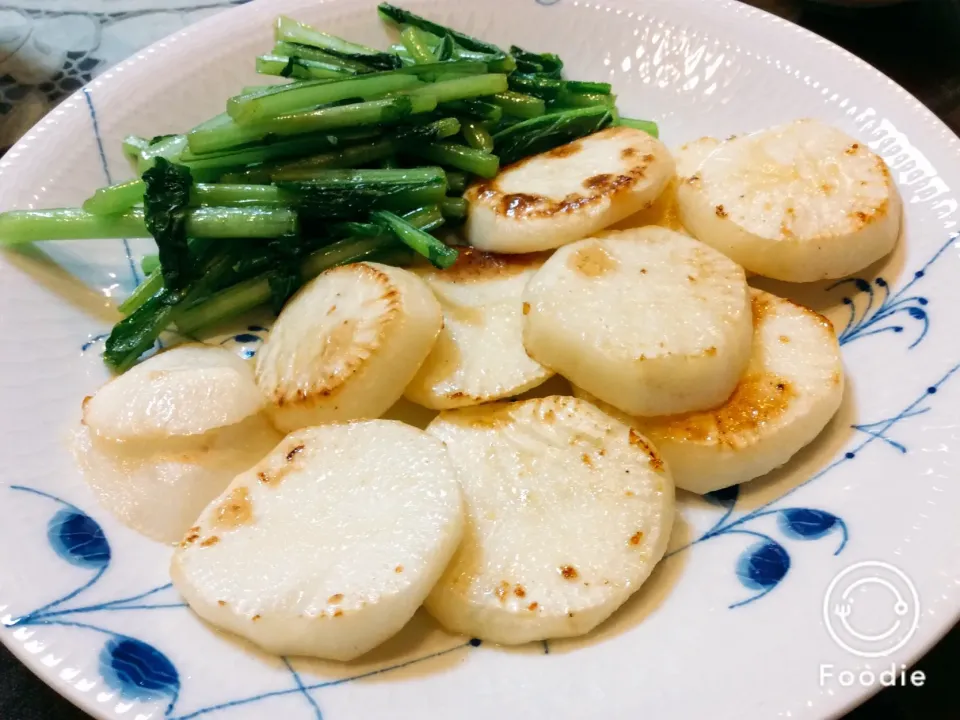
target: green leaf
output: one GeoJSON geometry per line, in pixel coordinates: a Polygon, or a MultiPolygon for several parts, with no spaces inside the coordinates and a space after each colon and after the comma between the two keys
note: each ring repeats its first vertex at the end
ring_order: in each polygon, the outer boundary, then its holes
{"type": "Polygon", "coordinates": [[[395,97],[390,105],[384,108],[382,115],[382,121],[388,123],[393,123],[398,121],[413,114],[413,101],[409,95],[400,95],[395,97]]]}
{"type": "Polygon", "coordinates": [[[300,264],[302,251],[297,234],[288,234],[269,242],[269,251],[276,263],[274,272],[270,275],[268,280],[271,294],[271,305],[274,313],[278,314],[289,299],[301,285],[300,264]]]}
{"type": "Polygon", "coordinates": [[[494,134],[495,151],[499,156],[503,164],[512,163],[530,155],[541,153],[603,129],[612,122],[612,114],[607,107],[592,107],[551,113],[514,124],[494,134]]]}
{"type": "Polygon", "coordinates": [[[516,60],[518,72],[525,73],[541,74],[547,77],[559,80],[564,66],[562,61],[557,55],[550,53],[534,53],[513,45],[510,49],[510,53],[516,60]]]}
{"type": "Polygon", "coordinates": [[[176,137],[176,134],[167,134],[161,135],[154,136],[148,141],[147,146],[152,146],[164,141],[168,139],[176,137]]]}
{"type": "Polygon", "coordinates": [[[381,17],[400,25],[411,25],[431,33],[441,38],[449,34],[456,43],[465,49],[497,56],[506,56],[505,52],[495,45],[486,42],[434,22],[401,8],[386,3],[382,3],[377,7],[381,17]]]}
{"type": "Polygon", "coordinates": [[[186,220],[192,184],[192,178],[188,168],[171,163],[163,157],[157,157],[153,167],[144,172],[143,179],[145,184],[144,199],[144,219],[147,228],[156,241],[165,286],[174,291],[186,285],[191,276],[191,267],[186,234],[186,220]]]}

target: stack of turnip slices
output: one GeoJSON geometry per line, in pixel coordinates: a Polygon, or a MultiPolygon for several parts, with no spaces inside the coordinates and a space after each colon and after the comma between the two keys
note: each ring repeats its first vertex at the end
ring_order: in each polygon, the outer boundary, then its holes
{"type": "Polygon", "coordinates": [[[616,127],[523,161],[468,189],[467,247],[450,270],[419,267],[408,270],[366,262],[330,269],[305,286],[280,314],[253,367],[219,348],[189,345],[162,352],[86,399],[78,455],[100,499],[128,524],[159,540],[179,539],[170,570],[176,586],[199,616],[274,653],[352,660],[396,633],[422,605],[448,630],[508,645],[585,634],[607,618],[643,584],[666,551],[674,514],[674,487],[700,494],[751,480],[785,463],[822,431],[840,406],[845,381],[837,340],[830,322],[815,312],[747,285],[746,272],[792,282],[842,277],[877,260],[894,248],[900,229],[901,202],[884,162],[866,147],[832,127],[805,120],[723,142],[705,138],[671,153],[656,139],[638,130],[616,127]],[[439,412],[424,430],[382,416],[401,399],[439,412]],[[556,374],[570,380],[574,394],[514,400],[556,374]]]}

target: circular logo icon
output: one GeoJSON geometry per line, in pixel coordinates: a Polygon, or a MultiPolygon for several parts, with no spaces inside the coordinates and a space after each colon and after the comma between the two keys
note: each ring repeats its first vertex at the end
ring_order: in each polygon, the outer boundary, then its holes
{"type": "Polygon", "coordinates": [[[863,561],[846,568],[833,579],[826,591],[823,606],[823,616],[826,627],[832,638],[840,647],[857,656],[867,658],[886,657],[903,647],[915,633],[919,624],[920,608],[918,593],[910,579],[898,568],[888,563],[877,561],[863,561]]]}

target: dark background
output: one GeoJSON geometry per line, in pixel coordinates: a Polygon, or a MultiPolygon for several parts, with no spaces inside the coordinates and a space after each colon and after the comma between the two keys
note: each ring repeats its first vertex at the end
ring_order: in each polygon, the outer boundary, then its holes
{"type": "MultiPolygon", "coordinates": [[[[935,112],[956,132],[960,132],[960,0],[913,0],[892,5],[852,8],[799,0],[752,0],[754,4],[778,13],[839,44],[868,61],[905,87],[935,112]]],[[[960,718],[960,712],[952,684],[955,678],[960,678],[960,629],[959,625],[915,666],[925,672],[928,682],[921,688],[892,688],[885,690],[847,716],[846,720],[944,720],[960,718]]],[[[87,716],[65,701],[17,662],[5,648],[0,647],[0,720],[85,720],[87,716]]],[[[845,5],[870,6],[879,3],[850,0],[845,5]]]]}

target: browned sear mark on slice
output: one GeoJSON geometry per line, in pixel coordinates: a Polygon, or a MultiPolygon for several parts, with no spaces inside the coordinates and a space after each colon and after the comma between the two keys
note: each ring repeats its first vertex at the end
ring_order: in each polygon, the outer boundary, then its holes
{"type": "Polygon", "coordinates": [[[588,467],[593,467],[593,463],[592,459],[589,454],[583,453],[581,457],[582,463],[588,467]]]}
{"type": "Polygon", "coordinates": [[[559,146],[545,153],[546,157],[557,158],[563,158],[572,156],[581,150],[581,141],[574,141],[567,144],[559,146]]]}
{"type": "Polygon", "coordinates": [[[289,451],[286,455],[286,462],[292,462],[295,456],[304,450],[305,447],[302,443],[297,445],[289,451]]]}
{"type": "Polygon", "coordinates": [[[605,248],[597,244],[593,244],[582,247],[572,254],[568,262],[571,269],[589,278],[599,277],[616,268],[619,263],[605,248]]]}
{"type": "Polygon", "coordinates": [[[525,588],[521,585],[516,585],[513,591],[514,595],[520,598],[522,598],[526,596],[525,588]]]}
{"type": "Polygon", "coordinates": [[[528,611],[536,611],[539,606],[540,605],[536,602],[531,602],[527,607],[528,611]]]}
{"type": "Polygon", "coordinates": [[[705,355],[709,357],[713,357],[717,355],[717,348],[714,346],[709,346],[704,352],[705,355]]]}
{"type": "Polygon", "coordinates": [[[638,545],[642,541],[643,535],[643,531],[638,531],[632,535],[629,540],[629,544],[634,546],[638,545]]]}
{"type": "Polygon", "coordinates": [[[524,315],[528,315],[530,311],[531,307],[529,303],[527,302],[523,302],[522,307],[522,314],[524,315]]]}
{"type": "Polygon", "coordinates": [[[454,420],[468,426],[479,428],[485,428],[489,429],[502,427],[511,424],[513,420],[508,411],[503,410],[486,413],[479,413],[465,412],[454,420]]]}
{"type": "Polygon", "coordinates": [[[715,213],[718,217],[723,218],[727,217],[728,213],[725,209],[723,204],[718,204],[715,208],[715,213]]]}
{"type": "Polygon", "coordinates": [[[494,593],[497,597],[500,602],[504,602],[505,599],[510,587],[509,583],[505,581],[501,581],[501,583],[494,589],[494,593]]]}
{"type": "Polygon", "coordinates": [[[219,542],[219,537],[215,536],[212,536],[200,542],[200,547],[209,547],[214,545],[219,542]]]}
{"type": "Polygon", "coordinates": [[[258,621],[261,619],[261,615],[260,614],[256,614],[250,619],[254,622],[258,621]]]}
{"type": "Polygon", "coordinates": [[[616,176],[604,173],[587,178],[583,183],[584,187],[591,190],[602,190],[610,186],[615,180],[616,176]]]}
{"type": "Polygon", "coordinates": [[[641,153],[636,147],[627,147],[622,150],[620,154],[622,159],[628,160],[637,156],[641,153]]]}
{"type": "MultiPolygon", "coordinates": [[[[257,476],[260,482],[267,485],[278,485],[283,479],[296,466],[288,465],[283,465],[271,471],[265,470],[257,472],[257,476]]],[[[293,463],[297,455],[304,451],[305,447],[303,443],[299,443],[285,454],[285,459],[287,463],[293,463]]]]}
{"type": "Polygon", "coordinates": [[[855,142],[844,150],[845,154],[850,155],[856,154],[856,153],[860,148],[860,144],[855,142]]]}
{"type": "Polygon", "coordinates": [[[630,445],[637,447],[647,455],[650,465],[655,471],[660,472],[664,470],[664,461],[656,452],[646,439],[635,430],[630,427],[628,436],[630,445]]]}
{"type": "Polygon", "coordinates": [[[577,579],[579,575],[578,571],[573,566],[569,565],[565,565],[558,568],[558,571],[564,579],[571,580],[577,579]]]}
{"type": "Polygon", "coordinates": [[[780,334],[779,339],[780,342],[785,344],[790,342],[790,338],[786,335],[781,335],[780,334]]]}
{"type": "Polygon", "coordinates": [[[339,617],[343,615],[344,614],[342,609],[338,609],[333,613],[333,617],[339,617]]]}
{"type": "Polygon", "coordinates": [[[217,602],[220,607],[226,606],[226,601],[222,600],[218,600],[217,602]]]}
{"type": "Polygon", "coordinates": [[[762,295],[754,295],[751,299],[751,306],[753,325],[755,328],[759,326],[761,321],[768,316],[776,313],[776,309],[771,301],[762,295]]]}
{"type": "Polygon", "coordinates": [[[242,486],[234,489],[215,510],[216,518],[215,523],[217,527],[229,529],[236,528],[251,522],[253,518],[253,511],[252,502],[247,488],[242,486]]]}
{"type": "Polygon", "coordinates": [[[399,573],[403,573],[404,569],[402,565],[398,565],[394,568],[394,572],[399,574],[399,573]]]}
{"type": "Polygon", "coordinates": [[[484,280],[494,277],[504,278],[514,276],[539,265],[549,255],[545,253],[522,253],[512,254],[487,252],[471,248],[460,248],[454,265],[444,270],[436,270],[431,273],[443,281],[458,282],[467,282],[475,280],[484,280]]]}
{"type": "Polygon", "coordinates": [[[665,418],[660,430],[671,437],[726,446],[735,449],[743,447],[767,424],[774,421],[784,413],[796,395],[796,391],[788,381],[775,375],[760,372],[748,374],[742,378],[732,395],[724,405],[711,411],[689,413],[665,418]]]}
{"type": "MultiPolygon", "coordinates": [[[[478,182],[467,189],[465,196],[469,201],[477,201],[494,208],[497,214],[519,219],[540,218],[575,212],[581,208],[600,202],[633,186],[644,177],[647,165],[656,159],[651,155],[644,155],[641,159],[644,164],[632,167],[618,175],[608,174],[599,174],[588,179],[583,184],[590,194],[571,193],[562,198],[546,197],[525,193],[507,193],[499,187],[497,179],[478,182]]],[[[529,157],[502,169],[501,175],[516,169],[529,162],[529,157]]],[[[554,151],[568,152],[565,146],[554,151]]],[[[608,131],[601,131],[596,137],[608,131]]]]}
{"type": "Polygon", "coordinates": [[[535,195],[520,193],[502,195],[499,204],[499,212],[504,215],[509,216],[522,216],[541,205],[543,198],[535,195]]]}
{"type": "Polygon", "coordinates": [[[333,604],[338,603],[342,601],[344,597],[342,593],[337,593],[330,596],[327,602],[333,604]]]}
{"type": "Polygon", "coordinates": [[[586,179],[583,183],[583,187],[598,194],[605,195],[613,195],[634,184],[639,178],[643,177],[644,173],[642,168],[637,167],[631,170],[629,175],[623,174],[618,175],[608,174],[599,174],[586,179]]]}
{"type": "Polygon", "coordinates": [[[196,526],[189,529],[180,544],[180,548],[186,548],[195,542],[200,536],[200,528],[196,526]]]}

